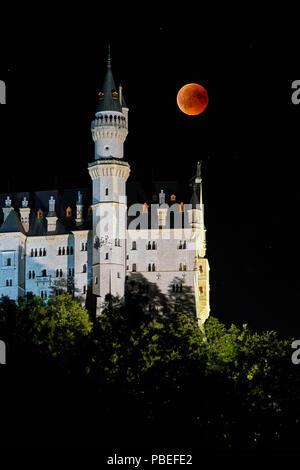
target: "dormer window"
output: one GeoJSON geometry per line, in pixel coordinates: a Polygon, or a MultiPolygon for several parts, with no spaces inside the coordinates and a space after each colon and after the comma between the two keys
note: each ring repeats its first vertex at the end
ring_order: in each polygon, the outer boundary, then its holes
{"type": "Polygon", "coordinates": [[[172,194],[170,198],[172,202],[173,201],[176,201],[176,195],[172,194]]]}
{"type": "Polygon", "coordinates": [[[37,218],[40,219],[43,217],[43,213],[42,209],[39,209],[37,213],[37,218]]]}
{"type": "Polygon", "coordinates": [[[71,210],[70,205],[66,210],[66,217],[71,217],[72,215],[72,208],[71,210]]]}

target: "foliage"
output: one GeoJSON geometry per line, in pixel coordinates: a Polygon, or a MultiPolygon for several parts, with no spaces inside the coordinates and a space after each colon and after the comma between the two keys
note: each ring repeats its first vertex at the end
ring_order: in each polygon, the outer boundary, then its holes
{"type": "MultiPolygon", "coordinates": [[[[299,373],[291,361],[291,339],[280,339],[275,331],[255,332],[247,325],[225,325],[211,315],[202,331],[193,317],[181,312],[171,313],[166,303],[165,314],[147,310],[149,299],[137,290],[126,293],[126,302],[110,297],[101,316],[91,322],[87,310],[68,294],[53,298],[47,303],[36,297],[20,301],[18,305],[7,298],[0,300],[0,334],[9,344],[16,364],[25,364],[21,360],[24,356],[32,369],[30,395],[40,387],[40,370],[46,382],[46,389],[41,394],[49,402],[56,396],[54,415],[60,420],[72,402],[71,412],[86,430],[86,439],[91,439],[97,447],[97,434],[87,431],[101,421],[105,429],[112,427],[114,440],[130,444],[132,437],[128,432],[128,422],[136,431],[134,440],[142,445],[148,437],[155,446],[155,435],[159,446],[162,437],[166,446],[168,442],[176,445],[226,449],[292,448],[296,446],[300,420],[299,373]],[[47,357],[54,361],[54,367],[48,368],[47,357]]],[[[71,440],[76,438],[69,428],[71,440]]],[[[158,306],[160,295],[158,291],[156,295],[158,306]]],[[[24,377],[28,378],[28,366],[24,377]]],[[[9,397],[11,390],[7,384],[9,397]]]]}

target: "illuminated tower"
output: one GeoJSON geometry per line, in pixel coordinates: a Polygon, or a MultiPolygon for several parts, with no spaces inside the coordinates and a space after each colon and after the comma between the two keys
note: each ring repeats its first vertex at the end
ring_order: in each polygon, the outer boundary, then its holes
{"type": "Polygon", "coordinates": [[[112,73],[110,53],[108,53],[107,70],[102,89],[99,94],[99,99],[95,117],[91,127],[93,139],[95,143],[95,161],[89,164],[89,173],[93,182],[93,202],[92,206],[93,212],[93,282],[92,291],[97,297],[97,313],[100,313],[107,294],[122,297],[124,294],[126,258],[126,213],[127,209],[126,198],[126,184],[130,171],[130,167],[128,163],[122,160],[124,142],[128,132],[128,109],[124,101],[121,85],[117,91],[112,73]]]}
{"type": "Polygon", "coordinates": [[[204,223],[204,209],[202,189],[201,162],[198,162],[196,175],[194,179],[192,197],[190,202],[191,208],[188,215],[190,224],[192,228],[192,236],[191,238],[195,245],[195,270],[194,287],[196,306],[196,314],[199,324],[203,325],[208,316],[210,311],[209,300],[209,264],[206,255],[206,231],[204,223]]]}

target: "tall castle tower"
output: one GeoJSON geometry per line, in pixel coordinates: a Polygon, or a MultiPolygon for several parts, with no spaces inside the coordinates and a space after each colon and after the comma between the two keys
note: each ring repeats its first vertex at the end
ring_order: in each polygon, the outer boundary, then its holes
{"type": "Polygon", "coordinates": [[[99,93],[99,99],[95,117],[91,126],[92,136],[95,143],[95,161],[89,164],[88,170],[93,182],[93,201],[92,205],[93,217],[93,264],[92,268],[93,274],[92,292],[97,298],[97,313],[100,313],[107,294],[120,297],[124,296],[126,257],[126,215],[127,211],[126,192],[126,184],[130,171],[130,165],[123,160],[123,147],[128,131],[128,109],[124,101],[121,85],[117,91],[112,74],[110,52],[108,53],[107,70],[102,89],[99,93]]]}

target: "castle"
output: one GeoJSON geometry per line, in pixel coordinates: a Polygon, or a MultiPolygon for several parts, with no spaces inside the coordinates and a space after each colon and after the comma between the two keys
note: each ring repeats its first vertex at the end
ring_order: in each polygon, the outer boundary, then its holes
{"type": "Polygon", "coordinates": [[[92,182],[92,189],[78,188],[74,190],[29,192],[0,195],[0,294],[15,300],[33,294],[46,299],[69,291],[85,305],[89,297],[93,299],[96,314],[100,314],[107,294],[123,298],[126,283],[137,286],[141,292],[146,292],[150,300],[149,309],[156,308],[156,300],[163,297],[175,308],[185,308],[196,316],[202,325],[209,315],[209,265],[206,257],[206,233],[204,222],[202,191],[201,164],[197,163],[196,174],[192,179],[192,184],[183,186],[176,182],[151,182],[147,185],[130,180],[130,166],[123,158],[123,147],[128,131],[128,108],[125,102],[121,86],[116,88],[111,68],[111,59],[109,53],[105,79],[100,92],[95,116],[91,128],[95,149],[94,161],[87,166],[92,182]]]}

